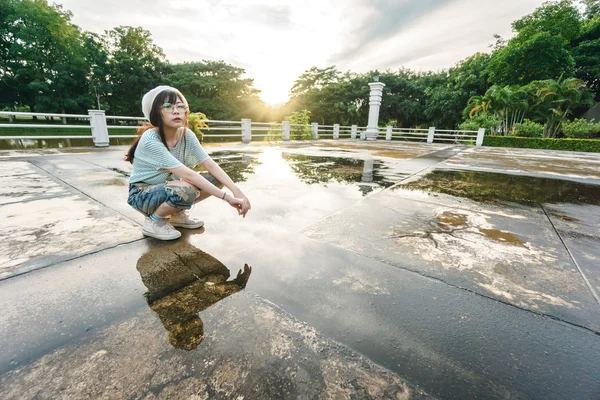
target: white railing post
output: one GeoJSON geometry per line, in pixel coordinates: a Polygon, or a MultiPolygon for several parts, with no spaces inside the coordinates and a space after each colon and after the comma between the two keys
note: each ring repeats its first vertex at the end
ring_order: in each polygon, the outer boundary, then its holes
{"type": "Polygon", "coordinates": [[[358,128],[357,125],[352,125],[351,128],[351,139],[356,139],[357,131],[358,128]]]}
{"type": "Polygon", "coordinates": [[[432,144],[434,139],[435,129],[435,127],[430,127],[428,133],[427,142],[428,144],[432,144]]]}
{"type": "Polygon", "coordinates": [[[483,145],[483,143],[485,132],[485,128],[480,128],[478,131],[477,135],[476,144],[478,147],[483,145]]]}
{"type": "Polygon", "coordinates": [[[289,141],[290,139],[290,133],[291,129],[290,125],[290,121],[282,121],[282,140],[285,141],[289,141]]]}
{"type": "Polygon", "coordinates": [[[107,125],[106,120],[105,111],[101,110],[88,110],[90,118],[90,123],[92,134],[92,138],[96,147],[105,147],[109,146],[109,137],[107,125]]]}
{"type": "Polygon", "coordinates": [[[311,125],[312,137],[314,140],[319,139],[318,128],[318,124],[317,122],[313,122],[311,125]]]}
{"type": "Polygon", "coordinates": [[[241,121],[242,135],[242,142],[245,143],[250,143],[252,136],[251,119],[242,119],[241,121]]]}
{"type": "Polygon", "coordinates": [[[334,124],[333,129],[333,139],[339,139],[340,124],[334,124]]]}
{"type": "Polygon", "coordinates": [[[386,141],[391,141],[392,137],[392,131],[393,127],[391,125],[386,127],[386,141]]]}

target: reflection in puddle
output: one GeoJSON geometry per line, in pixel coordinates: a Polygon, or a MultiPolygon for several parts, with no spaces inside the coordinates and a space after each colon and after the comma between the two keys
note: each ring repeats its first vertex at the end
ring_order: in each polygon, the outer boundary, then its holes
{"type": "MultiPolygon", "coordinates": [[[[468,215],[449,211],[445,211],[441,214],[436,216],[435,218],[437,222],[435,225],[436,229],[426,232],[428,236],[434,233],[446,233],[451,234],[462,229],[455,229],[458,228],[468,228],[468,215]]],[[[492,229],[488,229],[479,227],[478,231],[488,238],[497,242],[503,243],[516,246],[525,246],[525,242],[519,239],[509,232],[492,229]]]]}
{"type": "Polygon", "coordinates": [[[221,300],[245,288],[252,270],[246,263],[233,280],[227,281],[231,272],[217,259],[188,243],[184,240],[175,243],[155,248],[142,255],[137,263],[137,269],[148,291],[145,295],[151,309],[157,313],[164,327],[168,332],[169,342],[176,348],[190,350],[197,348],[204,338],[203,323],[199,315],[200,312],[221,300]]]}
{"type": "Polygon", "coordinates": [[[405,189],[448,194],[454,196],[468,198],[477,201],[490,203],[499,202],[512,202],[524,204],[551,203],[567,203],[600,205],[600,185],[587,184],[571,181],[554,179],[470,171],[436,170],[416,181],[401,185],[394,189],[405,189]]]}
{"type": "Polygon", "coordinates": [[[480,228],[479,231],[491,239],[503,243],[505,243],[517,246],[524,246],[525,242],[517,238],[512,234],[508,232],[491,229],[484,229],[480,228]]]}
{"type": "MultiPolygon", "coordinates": [[[[90,134],[90,138],[88,139],[69,138],[63,139],[2,139],[0,136],[0,150],[19,150],[42,149],[67,149],[73,147],[82,147],[95,148],[94,143],[88,128],[87,131],[80,134],[83,135],[90,134]]],[[[109,138],[110,145],[114,146],[131,144],[133,139],[125,138],[109,138]]],[[[85,149],[77,150],[64,150],[72,153],[81,152],[89,152],[91,149],[85,149]]]]}
{"type": "MultiPolygon", "coordinates": [[[[326,186],[333,183],[348,185],[357,185],[362,194],[366,195],[374,190],[389,187],[401,178],[400,174],[394,173],[384,161],[369,159],[364,160],[352,158],[319,156],[287,153],[276,149],[268,148],[258,153],[246,153],[231,151],[221,151],[211,153],[211,157],[227,172],[234,182],[246,182],[251,174],[259,174],[267,180],[298,179],[305,184],[326,186]]],[[[200,165],[196,170],[202,170],[200,165]]]]}

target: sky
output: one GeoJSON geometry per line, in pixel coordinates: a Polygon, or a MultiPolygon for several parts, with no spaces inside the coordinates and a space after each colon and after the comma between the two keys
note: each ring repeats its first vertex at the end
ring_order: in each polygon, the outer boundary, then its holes
{"type": "Polygon", "coordinates": [[[362,73],[372,70],[395,70],[403,67],[419,70],[445,70],[473,53],[489,51],[495,33],[507,38],[512,36],[511,23],[539,7],[543,0],[373,0],[104,0],[56,0],[74,14],[72,21],[84,30],[100,33],[121,25],[140,26],[151,32],[153,40],[162,48],[171,63],[206,60],[220,60],[245,69],[246,77],[254,79],[254,86],[261,91],[261,99],[272,105],[284,103],[295,80],[306,70],[314,66],[323,68],[334,64],[339,70],[362,73]]]}

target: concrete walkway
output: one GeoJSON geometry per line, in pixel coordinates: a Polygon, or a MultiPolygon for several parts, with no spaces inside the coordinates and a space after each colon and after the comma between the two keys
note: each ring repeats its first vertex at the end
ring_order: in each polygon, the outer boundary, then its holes
{"type": "Polygon", "coordinates": [[[600,155],[594,154],[340,140],[270,145],[266,144],[206,146],[212,156],[252,199],[253,209],[245,220],[222,202],[211,198],[192,210],[206,221],[203,229],[185,232],[180,241],[165,243],[141,236],[142,217],[125,203],[130,165],[121,160],[126,148],[21,151],[0,151],[0,174],[5,185],[0,190],[0,292],[0,398],[313,398],[509,398],[580,399],[600,398],[600,155]]]}

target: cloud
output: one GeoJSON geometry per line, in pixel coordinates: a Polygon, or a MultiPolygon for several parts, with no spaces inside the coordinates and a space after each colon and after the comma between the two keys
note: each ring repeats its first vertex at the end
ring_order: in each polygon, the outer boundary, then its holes
{"type": "Polygon", "coordinates": [[[83,29],[99,33],[121,25],[141,26],[151,32],[154,40],[164,51],[170,62],[209,60],[221,60],[245,69],[248,77],[253,78],[264,100],[273,103],[284,102],[295,79],[303,72],[313,66],[337,65],[339,69],[360,72],[376,69],[382,70],[406,67],[425,70],[447,68],[458,61],[478,51],[486,51],[494,33],[509,37],[511,22],[534,10],[544,0],[505,0],[500,3],[483,0],[325,0],[179,0],[172,2],[160,0],[63,0],[62,5],[74,13],[73,21],[83,29]]]}
{"type": "MultiPolygon", "coordinates": [[[[417,18],[406,20],[402,27],[393,35],[383,35],[373,38],[369,34],[369,44],[363,47],[351,46],[342,51],[338,57],[332,59],[333,63],[358,72],[363,72],[370,69],[381,69],[407,67],[422,70],[437,70],[447,68],[474,53],[488,51],[488,45],[494,41],[493,34],[497,33],[505,37],[511,36],[511,22],[532,11],[544,0],[505,0],[502,5],[487,3],[480,0],[453,0],[442,4],[417,18]]],[[[379,22],[383,23],[390,20],[387,18],[379,22]]]]}

